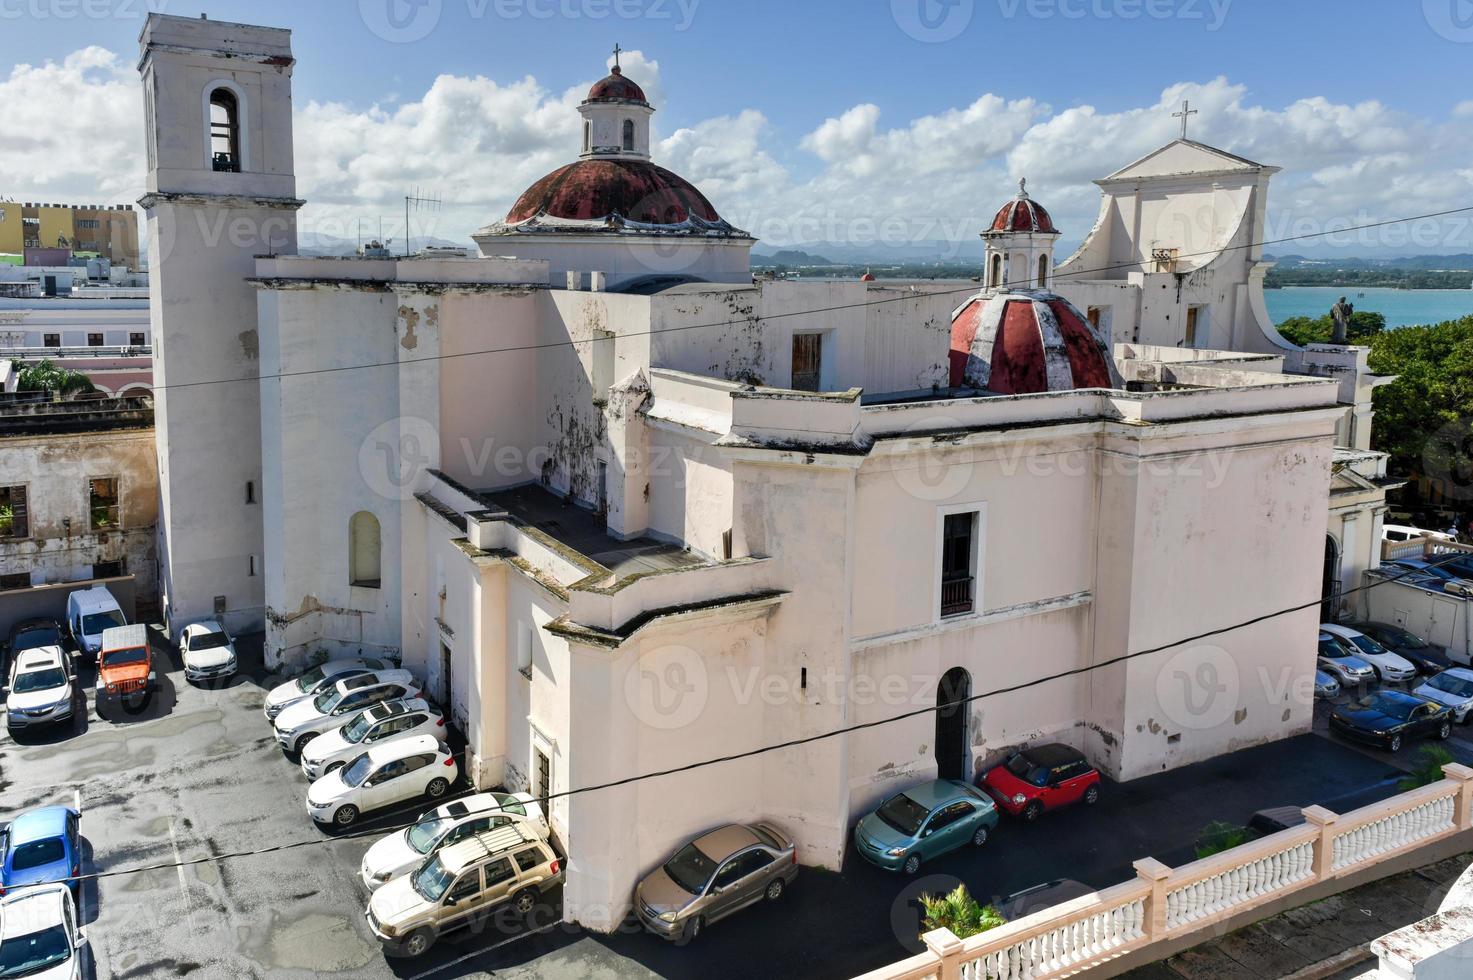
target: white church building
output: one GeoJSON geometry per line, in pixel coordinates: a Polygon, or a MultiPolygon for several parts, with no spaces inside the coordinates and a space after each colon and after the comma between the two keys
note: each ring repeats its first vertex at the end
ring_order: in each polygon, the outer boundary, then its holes
{"type": "MultiPolygon", "coordinates": [[[[479,258],[315,258],[296,255],[289,32],[151,14],[141,39],[150,169],[147,193],[161,490],[161,587],[171,629],[216,614],[238,629],[264,628],[272,664],[357,651],[402,656],[467,734],[472,781],[551,795],[551,824],[569,857],[565,914],[593,928],[614,928],[629,906],[633,883],[687,837],[725,821],[769,818],[796,838],[804,864],[838,867],[854,820],[895,788],[937,776],[967,778],[1011,748],[1040,740],[1066,740],[1122,781],[1309,729],[1318,610],[1309,609],[1150,654],[1140,653],[1321,596],[1329,500],[1342,478],[1338,446],[1365,449],[1370,384],[1354,349],[1297,350],[1277,337],[1262,308],[1262,259],[1254,254],[1270,169],[1182,140],[1106,179],[1100,220],[1078,255],[1053,267],[1054,227],[1044,208],[1022,195],[998,213],[982,283],[753,282],[747,259],[754,239],[727,223],[698,189],[650,160],[649,101],[617,68],[588,92],[582,147],[475,236],[479,258]],[[906,719],[698,770],[567,796],[559,794],[898,716],[906,719]],[[208,234],[224,219],[260,230],[252,240],[208,234]],[[916,710],[1014,688],[936,713],[916,710]]],[[[1369,472],[1352,503],[1364,543],[1377,536],[1376,456],[1361,452],[1369,472]]]]}

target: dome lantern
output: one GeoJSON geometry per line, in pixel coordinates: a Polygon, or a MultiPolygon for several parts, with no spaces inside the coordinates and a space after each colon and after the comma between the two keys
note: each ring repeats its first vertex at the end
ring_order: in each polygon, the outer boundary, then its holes
{"type": "Polygon", "coordinates": [[[1019,180],[1018,194],[997,212],[991,225],[981,236],[985,241],[984,282],[987,289],[1024,288],[1047,288],[1051,282],[1053,271],[1053,248],[1060,235],[1046,209],[1030,197],[1026,189],[1026,177],[1019,180]]]}
{"type": "Polygon", "coordinates": [[[650,118],[654,111],[640,86],[624,76],[618,60],[622,50],[617,44],[614,50],[615,62],[608,75],[594,84],[578,110],[583,118],[582,150],[580,156],[584,159],[604,158],[635,160],[648,160],[650,156],[650,118]]]}

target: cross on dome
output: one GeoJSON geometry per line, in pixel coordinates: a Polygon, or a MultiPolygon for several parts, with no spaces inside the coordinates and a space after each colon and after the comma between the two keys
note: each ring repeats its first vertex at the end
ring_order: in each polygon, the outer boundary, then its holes
{"type": "Polygon", "coordinates": [[[1184,99],[1181,111],[1173,114],[1173,118],[1181,118],[1181,139],[1186,141],[1187,137],[1189,116],[1199,114],[1199,110],[1190,109],[1189,101],[1184,99]]]}
{"type": "Polygon", "coordinates": [[[620,58],[620,54],[624,51],[616,41],[613,51],[615,62],[612,70],[615,74],[621,73],[620,58]]]}

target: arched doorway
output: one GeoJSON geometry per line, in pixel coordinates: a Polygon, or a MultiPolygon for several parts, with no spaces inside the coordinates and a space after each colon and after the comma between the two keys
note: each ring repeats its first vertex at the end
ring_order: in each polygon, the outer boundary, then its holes
{"type": "Polygon", "coordinates": [[[1333,536],[1327,535],[1325,550],[1322,586],[1322,603],[1321,622],[1333,622],[1337,613],[1342,587],[1340,576],[1340,551],[1338,543],[1333,536]]]}
{"type": "Polygon", "coordinates": [[[964,702],[970,695],[970,676],[964,668],[956,667],[944,673],[937,687],[936,702],[939,707],[936,713],[934,749],[939,779],[970,779],[966,771],[968,742],[967,722],[970,714],[970,705],[964,702]]]}

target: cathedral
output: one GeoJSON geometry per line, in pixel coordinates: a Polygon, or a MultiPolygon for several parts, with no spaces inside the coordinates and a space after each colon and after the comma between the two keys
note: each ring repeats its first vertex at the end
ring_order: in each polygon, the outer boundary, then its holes
{"type": "Polygon", "coordinates": [[[753,281],[748,236],[695,186],[651,160],[650,101],[617,64],[582,101],[582,145],[474,235],[479,256],[297,256],[289,31],[152,14],[140,37],[149,166],[147,194],[160,480],[161,593],[172,632],[205,617],[264,632],[272,666],[361,653],[402,659],[467,736],[470,781],[551,796],[550,821],[569,861],[565,905],[582,925],[612,930],[628,908],[633,884],[677,842],[723,821],[769,819],[795,838],[804,864],[838,868],[855,818],[907,782],[967,778],[1021,744],[1065,740],[1121,781],[1309,730],[1318,608],[1282,615],[1196,643],[1179,641],[1327,595],[1369,561],[1384,505],[1384,459],[1368,451],[1370,377],[1355,348],[1296,349],[1278,337],[1262,306],[1261,230],[1271,169],[1183,138],[1101,180],[1101,216],[1076,255],[1054,263],[1059,230],[1025,186],[996,213],[979,282],[753,281]],[[801,746],[592,792],[577,790],[828,733],[801,746]],[[249,241],[209,234],[223,221],[258,231],[249,241]]]}

